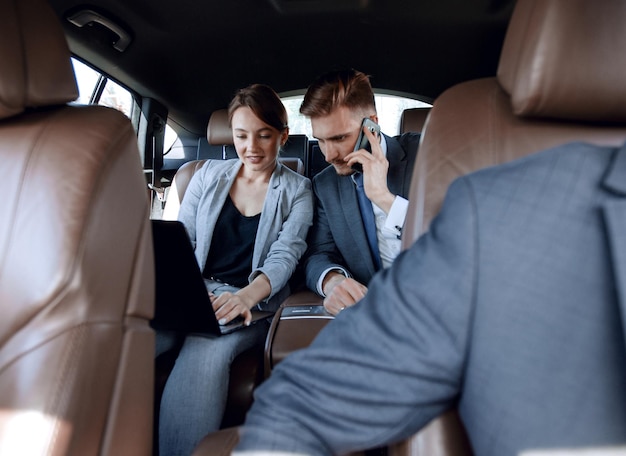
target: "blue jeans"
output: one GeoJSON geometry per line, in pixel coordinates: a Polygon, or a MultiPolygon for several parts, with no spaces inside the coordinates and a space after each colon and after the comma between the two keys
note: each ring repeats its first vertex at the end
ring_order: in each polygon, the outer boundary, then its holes
{"type": "MultiPolygon", "coordinates": [[[[269,326],[268,322],[260,322],[247,328],[222,336],[209,337],[193,335],[186,336],[174,367],[167,381],[161,401],[159,423],[159,455],[164,456],[189,456],[203,437],[209,433],[219,429],[226,405],[231,362],[237,355],[256,345],[264,343],[269,326]]],[[[157,355],[176,345],[176,334],[160,331],[157,335],[157,355]]],[[[226,291],[234,291],[223,286],[219,289],[207,288],[216,294],[226,291]]]]}

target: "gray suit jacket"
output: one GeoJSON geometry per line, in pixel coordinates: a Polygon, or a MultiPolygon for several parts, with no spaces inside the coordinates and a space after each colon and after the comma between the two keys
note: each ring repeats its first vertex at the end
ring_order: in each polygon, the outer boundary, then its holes
{"type": "Polygon", "coordinates": [[[477,456],[512,456],[527,448],[575,447],[623,444],[626,440],[626,350],[624,332],[626,325],[626,148],[604,148],[574,143],[458,179],[450,188],[442,210],[427,233],[372,280],[367,296],[328,324],[309,348],[295,353],[280,364],[257,392],[238,448],[269,448],[323,455],[379,445],[407,437],[447,409],[457,405],[477,456]]]}
{"type": "MultiPolygon", "coordinates": [[[[311,184],[309,179],[296,173],[279,163],[275,169],[270,180],[257,232],[253,254],[251,281],[260,273],[264,273],[270,281],[272,291],[265,309],[274,310],[291,293],[287,284],[306,248],[306,234],[312,222],[313,210],[311,184]]],[[[194,247],[196,258],[201,269],[204,268],[213,236],[216,223],[234,180],[242,164],[239,159],[225,160],[209,160],[193,176],[183,198],[178,218],[185,226],[194,247]]]]}
{"type": "MultiPolygon", "coordinates": [[[[328,268],[340,266],[348,270],[357,281],[366,285],[375,272],[375,266],[368,248],[368,244],[360,213],[355,186],[351,178],[347,176],[338,176],[331,165],[313,178],[316,211],[313,225],[307,239],[309,247],[305,256],[304,264],[307,286],[315,292],[317,282],[322,273],[328,268]]],[[[406,198],[408,194],[420,136],[414,133],[410,133],[392,138],[385,135],[389,165],[387,181],[391,193],[406,198]]]]}

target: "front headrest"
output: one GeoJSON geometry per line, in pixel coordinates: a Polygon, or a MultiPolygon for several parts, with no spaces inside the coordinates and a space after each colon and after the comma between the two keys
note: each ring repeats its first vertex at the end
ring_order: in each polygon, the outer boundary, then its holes
{"type": "Polygon", "coordinates": [[[207,139],[209,144],[214,145],[230,145],[234,144],[232,135],[232,131],[229,124],[228,115],[228,109],[221,109],[213,112],[210,118],[207,129],[207,139]]]}
{"type": "Polygon", "coordinates": [[[512,108],[515,115],[607,122],[621,122],[626,120],[626,65],[623,60],[626,53],[626,34],[623,29],[626,22],[626,3],[622,0],[603,0],[599,2],[591,2],[587,0],[518,0],[505,39],[498,69],[498,80],[505,91],[511,96],[512,108]]]}
{"type": "Polygon", "coordinates": [[[79,96],[71,61],[71,55],[63,31],[55,14],[49,5],[44,0],[3,0],[0,4],[0,119],[16,115],[28,108],[58,105],[74,100],[79,96]]]}

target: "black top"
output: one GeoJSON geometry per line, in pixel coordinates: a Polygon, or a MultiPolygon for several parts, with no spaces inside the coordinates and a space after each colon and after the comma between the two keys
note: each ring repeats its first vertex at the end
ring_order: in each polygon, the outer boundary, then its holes
{"type": "Polygon", "coordinates": [[[248,285],[248,278],[252,269],[252,260],[254,245],[261,213],[248,217],[242,215],[234,205],[229,194],[217,220],[206,263],[203,272],[203,277],[217,280],[241,288],[248,285]]]}

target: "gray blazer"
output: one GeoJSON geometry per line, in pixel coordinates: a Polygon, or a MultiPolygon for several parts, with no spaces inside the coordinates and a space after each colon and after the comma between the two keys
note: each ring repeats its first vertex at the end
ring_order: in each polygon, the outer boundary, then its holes
{"type": "MultiPolygon", "coordinates": [[[[313,213],[311,184],[309,179],[298,174],[281,164],[277,164],[270,180],[258,227],[253,254],[250,282],[260,273],[265,274],[270,281],[272,292],[263,308],[274,311],[278,306],[290,293],[288,282],[306,248],[306,234],[312,222],[313,213]]],[[[185,226],[193,245],[197,261],[201,269],[204,268],[213,236],[216,223],[231,187],[242,164],[239,159],[224,160],[209,160],[194,174],[185,193],[180,209],[178,218],[185,226]]]]}
{"type": "MultiPolygon", "coordinates": [[[[316,285],[319,278],[326,269],[339,266],[346,268],[359,283],[367,284],[375,272],[375,266],[370,253],[358,203],[355,186],[350,176],[338,176],[333,167],[329,166],[313,179],[313,186],[316,210],[314,223],[309,233],[307,241],[309,246],[304,262],[306,283],[311,290],[316,291],[316,285]]],[[[408,133],[394,138],[385,135],[389,165],[387,180],[390,191],[394,194],[406,198],[409,192],[413,168],[415,163],[420,134],[408,133]]]]}
{"type": "Polygon", "coordinates": [[[269,380],[258,389],[238,449],[265,448],[316,455],[341,454],[357,448],[373,447],[409,436],[450,407],[458,406],[476,456],[514,456],[523,449],[612,445],[626,443],[626,146],[620,149],[573,143],[458,179],[451,186],[439,216],[433,222],[430,231],[396,259],[392,267],[375,275],[366,297],[327,325],[309,348],[295,353],[277,366],[269,380]]]}

